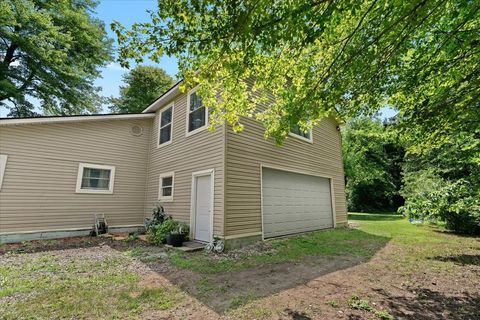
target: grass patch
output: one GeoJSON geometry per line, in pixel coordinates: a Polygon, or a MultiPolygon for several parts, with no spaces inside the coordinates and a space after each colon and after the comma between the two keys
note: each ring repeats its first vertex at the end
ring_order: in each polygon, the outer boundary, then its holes
{"type": "Polygon", "coordinates": [[[374,310],[369,304],[369,302],[365,300],[360,299],[357,295],[352,295],[350,299],[347,302],[350,308],[360,310],[362,310],[370,312],[374,310]]]}
{"type": "Polygon", "coordinates": [[[255,318],[256,319],[261,319],[269,317],[272,315],[272,312],[269,310],[265,308],[261,307],[258,307],[251,310],[251,311],[255,318]]]}
{"type": "Polygon", "coordinates": [[[255,300],[255,296],[251,294],[248,295],[240,296],[233,298],[230,302],[229,310],[230,309],[235,309],[245,305],[250,302],[255,300]]]}
{"type": "Polygon", "coordinates": [[[347,302],[350,308],[354,309],[361,310],[372,313],[377,317],[382,320],[393,320],[394,318],[391,314],[384,310],[378,310],[369,305],[369,302],[365,300],[360,299],[357,295],[352,295],[350,299],[347,302]]]}
{"type": "Polygon", "coordinates": [[[131,257],[140,257],[144,255],[145,254],[145,250],[142,248],[133,248],[129,250],[127,250],[124,252],[122,253],[126,256],[131,257]]]}
{"type": "Polygon", "coordinates": [[[196,286],[197,293],[200,295],[205,295],[215,290],[215,287],[209,282],[208,278],[204,277],[197,281],[196,286]]]}
{"type": "Polygon", "coordinates": [[[126,309],[136,313],[147,310],[165,310],[169,309],[173,307],[176,301],[176,297],[172,293],[168,291],[163,288],[148,288],[140,290],[140,293],[134,292],[130,290],[122,292],[121,298],[125,303],[126,309]]]}
{"type": "Polygon", "coordinates": [[[175,303],[175,295],[162,288],[158,289],[145,289],[138,286],[139,276],[127,269],[131,259],[121,256],[115,256],[104,258],[92,257],[63,257],[59,255],[47,254],[24,254],[9,256],[0,263],[0,299],[0,313],[3,319],[16,319],[85,318],[120,319],[137,315],[144,311],[157,308],[164,309],[170,308],[175,303]]]}
{"type": "Polygon", "coordinates": [[[273,240],[269,241],[273,250],[262,253],[254,254],[239,254],[232,258],[227,255],[213,255],[202,252],[188,254],[177,252],[170,253],[169,260],[174,266],[205,274],[212,274],[228,272],[234,272],[257,267],[262,265],[292,262],[300,262],[310,256],[328,256],[349,255],[368,259],[389,242],[399,249],[402,253],[391,257],[393,265],[397,266],[404,271],[413,270],[418,267],[419,261],[427,265],[433,265],[437,268],[447,270],[454,265],[453,261],[448,264],[438,264],[439,256],[462,251],[465,245],[471,244],[471,238],[463,238],[444,232],[441,227],[426,225],[413,225],[401,215],[393,213],[351,213],[348,215],[349,221],[357,224],[357,229],[340,228],[333,230],[320,231],[282,239],[273,240]]]}
{"type": "Polygon", "coordinates": [[[394,320],[394,318],[391,314],[386,311],[378,311],[378,309],[375,313],[375,314],[379,319],[384,320],[394,320]]]}
{"type": "Polygon", "coordinates": [[[173,252],[169,257],[170,262],[175,266],[179,268],[192,270],[193,271],[206,274],[213,274],[222,272],[235,271],[241,270],[253,266],[249,261],[243,261],[234,259],[230,259],[226,257],[216,257],[203,252],[189,254],[181,252],[173,252]]]}
{"type": "Polygon", "coordinates": [[[176,252],[172,253],[169,258],[171,263],[177,267],[205,274],[212,274],[226,272],[232,272],[247,269],[266,264],[270,264],[290,262],[299,262],[307,257],[321,255],[326,256],[343,255],[347,254],[362,257],[367,257],[371,255],[380,247],[386,244],[389,238],[370,234],[359,230],[343,229],[330,230],[310,233],[289,238],[274,240],[271,241],[272,251],[255,255],[241,254],[235,258],[230,258],[227,256],[216,256],[202,252],[185,254],[186,253],[176,252]]]}
{"type": "Polygon", "coordinates": [[[398,253],[388,256],[390,266],[398,271],[405,272],[415,272],[420,269],[427,268],[437,271],[452,271],[455,266],[455,261],[447,259],[450,256],[456,256],[460,252],[466,253],[470,252],[473,254],[475,250],[466,250],[472,243],[472,237],[461,237],[451,233],[445,232],[442,226],[426,224],[411,224],[408,220],[397,214],[380,214],[358,213],[349,213],[348,217],[349,221],[359,225],[359,229],[369,234],[376,236],[389,238],[391,244],[398,253]]]}
{"type": "Polygon", "coordinates": [[[326,304],[332,306],[333,308],[337,308],[339,305],[339,304],[338,300],[330,300],[326,302],[326,304]]]}

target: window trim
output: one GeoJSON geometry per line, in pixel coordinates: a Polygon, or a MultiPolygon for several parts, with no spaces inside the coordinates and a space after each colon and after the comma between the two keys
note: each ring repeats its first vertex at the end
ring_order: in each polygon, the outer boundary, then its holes
{"type": "Polygon", "coordinates": [[[290,131],[289,134],[289,136],[291,136],[297,139],[298,139],[311,143],[313,143],[313,130],[311,129],[308,131],[310,138],[307,138],[297,134],[290,131]]]}
{"type": "Polygon", "coordinates": [[[8,160],[8,155],[0,154],[0,190],[2,189],[3,179],[5,174],[7,162],[8,160]]]}
{"type": "Polygon", "coordinates": [[[159,175],[159,185],[158,196],[158,200],[164,202],[171,202],[173,201],[174,193],[175,177],[175,173],[173,171],[171,172],[166,172],[159,175]],[[165,177],[172,177],[172,183],[171,187],[172,189],[171,196],[164,196],[162,195],[163,185],[163,178],[167,178],[165,177]]]}
{"type": "Polygon", "coordinates": [[[115,174],[115,166],[106,165],[102,165],[86,163],[80,163],[78,169],[76,189],[76,193],[102,194],[113,194],[115,174]],[[82,189],[81,186],[83,177],[84,169],[86,168],[99,169],[110,170],[109,190],[95,189],[82,189]]]}
{"type": "Polygon", "coordinates": [[[173,137],[174,111],[175,103],[173,102],[161,109],[159,113],[158,127],[157,142],[157,148],[159,148],[168,145],[172,143],[173,137]],[[170,140],[161,144],[160,143],[160,133],[162,128],[161,125],[161,119],[163,112],[169,109],[171,106],[172,110],[172,114],[171,117],[172,119],[170,125],[171,125],[170,130],[170,140]]]}
{"type": "Polygon", "coordinates": [[[196,129],[192,131],[188,131],[189,129],[189,116],[191,112],[190,111],[190,96],[198,90],[199,86],[196,86],[196,87],[190,90],[187,94],[187,99],[186,112],[187,110],[186,117],[186,137],[190,136],[199,132],[203,131],[208,128],[209,122],[209,111],[207,107],[205,107],[205,123],[203,126],[196,129]]]}

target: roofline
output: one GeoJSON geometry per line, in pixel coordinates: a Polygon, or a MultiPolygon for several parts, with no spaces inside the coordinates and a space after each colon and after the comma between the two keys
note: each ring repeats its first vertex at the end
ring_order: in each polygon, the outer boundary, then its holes
{"type": "MultiPolygon", "coordinates": [[[[162,107],[165,106],[178,95],[180,94],[179,86],[183,80],[183,79],[176,83],[168,90],[153,102],[145,109],[141,113],[146,113],[155,112],[162,107]]],[[[340,116],[340,114],[336,108],[334,108],[335,112],[331,114],[339,124],[344,124],[345,120],[340,116]]]]}
{"type": "Polygon", "coordinates": [[[18,125],[35,124],[65,123],[72,122],[98,121],[107,120],[122,120],[139,119],[152,118],[156,115],[152,113],[141,113],[139,114],[101,114],[85,115],[63,116],[49,116],[43,117],[21,118],[0,118],[0,126],[18,125]]]}
{"type": "Polygon", "coordinates": [[[180,94],[179,86],[180,84],[183,80],[181,80],[176,83],[167,91],[158,98],[152,103],[144,110],[141,112],[144,113],[154,112],[156,111],[166,104],[172,100],[178,95],[180,94]]]}

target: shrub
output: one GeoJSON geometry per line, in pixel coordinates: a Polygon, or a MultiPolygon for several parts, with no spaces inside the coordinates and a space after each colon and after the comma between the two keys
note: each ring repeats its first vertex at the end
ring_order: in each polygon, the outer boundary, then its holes
{"type": "Polygon", "coordinates": [[[157,202],[152,210],[152,218],[146,218],[145,221],[145,225],[147,230],[151,227],[155,225],[161,224],[166,220],[170,218],[165,212],[163,206],[161,206],[161,204],[157,202]]]}
{"type": "Polygon", "coordinates": [[[167,234],[177,230],[179,226],[179,222],[170,218],[164,220],[162,224],[158,224],[150,226],[147,232],[147,238],[149,242],[153,243],[158,245],[166,243],[166,238],[167,234]]]}
{"type": "Polygon", "coordinates": [[[133,232],[129,233],[129,234],[126,240],[127,242],[134,241],[139,239],[139,236],[137,232],[133,232]]]}
{"type": "Polygon", "coordinates": [[[473,188],[467,180],[461,179],[454,181],[447,181],[441,178],[430,171],[426,170],[405,175],[405,185],[402,195],[406,198],[406,202],[404,206],[399,208],[399,212],[414,220],[445,221],[447,229],[457,232],[467,234],[480,234],[480,201],[478,191],[473,188]]]}

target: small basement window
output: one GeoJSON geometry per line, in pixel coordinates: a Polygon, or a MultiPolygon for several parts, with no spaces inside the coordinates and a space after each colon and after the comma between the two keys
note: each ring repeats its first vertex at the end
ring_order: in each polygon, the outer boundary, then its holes
{"type": "Polygon", "coordinates": [[[159,146],[168,144],[171,142],[172,138],[172,127],[173,109],[173,105],[170,106],[165,109],[160,113],[159,126],[159,140],[158,144],[159,146]]]}
{"type": "Polygon", "coordinates": [[[206,127],[208,120],[207,108],[203,106],[202,100],[200,96],[196,94],[196,89],[193,89],[190,93],[189,91],[187,102],[188,112],[187,135],[201,130],[206,127]]]}
{"type": "Polygon", "coordinates": [[[3,178],[5,173],[7,161],[8,156],[6,155],[0,155],[0,189],[1,191],[3,180],[3,178]]]}
{"type": "Polygon", "coordinates": [[[113,166],[100,165],[92,164],[80,163],[78,173],[76,191],[78,193],[100,193],[109,194],[113,193],[113,189],[115,172],[115,167],[113,166]]]}
{"type": "Polygon", "coordinates": [[[305,140],[309,142],[312,142],[312,130],[309,130],[305,132],[297,125],[295,125],[291,127],[290,135],[300,139],[305,140]]]}
{"type": "Polygon", "coordinates": [[[159,195],[158,199],[162,201],[173,201],[174,177],[174,173],[172,172],[168,172],[170,173],[165,173],[160,175],[159,184],[159,195]]]}

